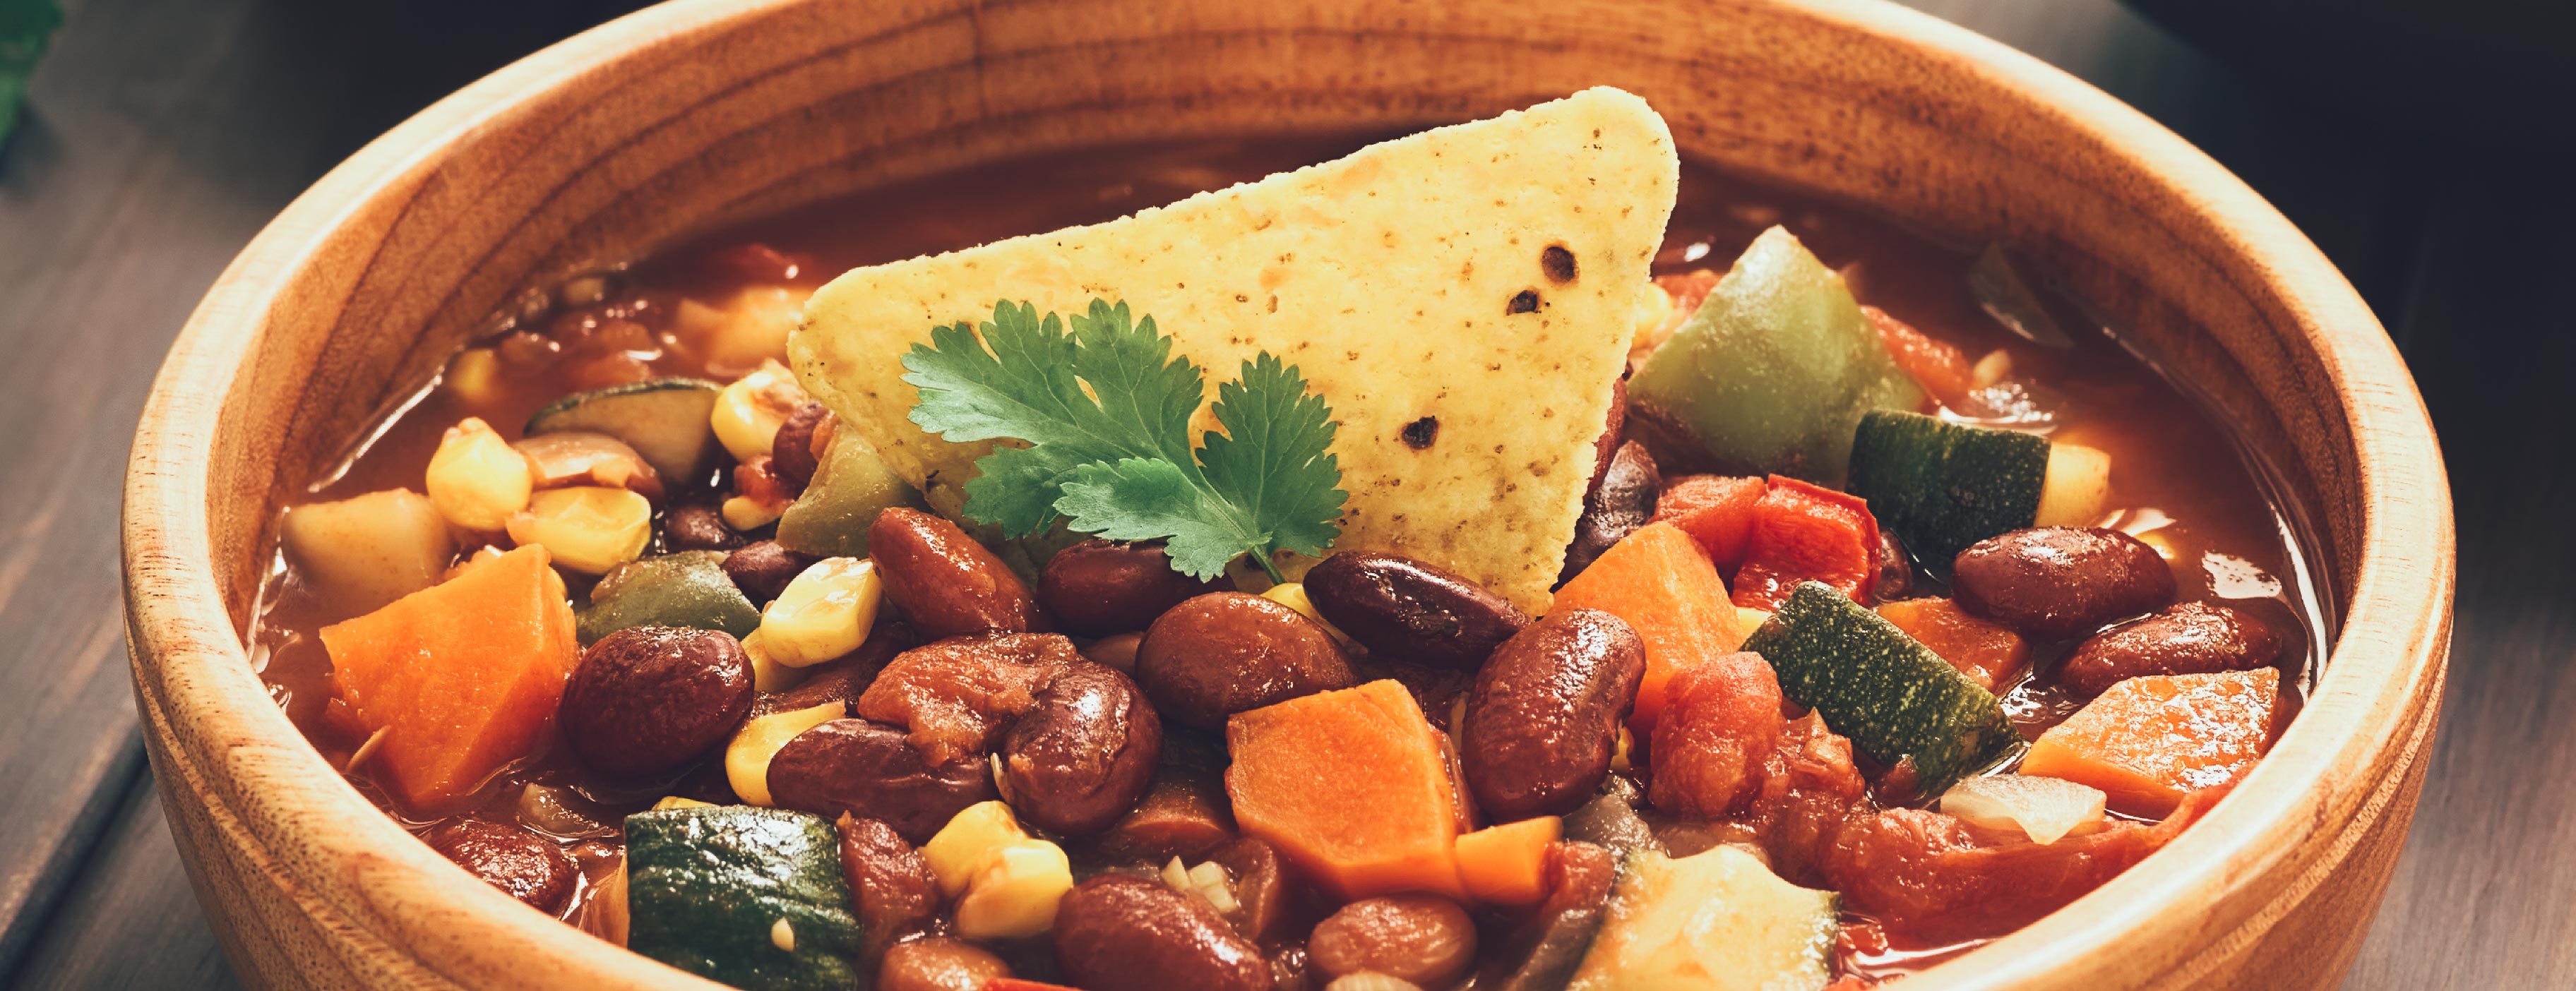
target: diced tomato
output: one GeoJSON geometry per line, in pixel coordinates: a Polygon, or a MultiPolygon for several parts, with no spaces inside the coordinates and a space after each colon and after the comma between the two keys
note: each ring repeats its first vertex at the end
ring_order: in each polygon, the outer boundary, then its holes
{"type": "Polygon", "coordinates": [[[1954,403],[1966,394],[1973,384],[1972,367],[1964,352],[1952,345],[1932,338],[1882,310],[1864,305],[1861,310],[1878,332],[1883,345],[1900,368],[1932,395],[1944,403],[1954,403]]]}
{"type": "Polygon", "coordinates": [[[1733,602],[1739,606],[1773,611],[1800,582],[1821,581],[1857,600],[1867,595],[1875,581],[1878,528],[1863,499],[1775,474],[1756,508],[1744,560],[1731,587],[1733,602]]]}
{"type": "Polygon", "coordinates": [[[1079,991],[1071,987],[1019,978],[1002,977],[989,979],[981,986],[980,991],[1079,991]]]}
{"type": "Polygon", "coordinates": [[[1654,520],[1671,522],[1686,532],[1706,551],[1721,573],[1732,574],[1741,563],[1754,525],[1755,508],[1768,488],[1764,479],[1757,477],[1731,477],[1711,475],[1685,475],[1669,481],[1660,494],[1654,520]]]}

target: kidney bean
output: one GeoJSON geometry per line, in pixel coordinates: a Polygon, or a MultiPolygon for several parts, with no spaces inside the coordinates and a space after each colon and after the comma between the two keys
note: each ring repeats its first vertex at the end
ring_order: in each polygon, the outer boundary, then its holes
{"type": "Polygon", "coordinates": [[[1270,991],[1270,963],[1252,942],[1234,931],[1205,901],[1182,893],[1157,880],[1127,875],[1103,874],[1079,882],[1061,901],[1052,933],[1058,963],[1071,982],[1089,991],[1164,991],[1185,988],[1201,991],[1270,991]]]}
{"type": "Polygon", "coordinates": [[[1883,602],[1897,601],[1908,597],[1913,587],[1914,568],[1909,553],[1892,530],[1880,528],[1878,546],[1874,550],[1876,577],[1871,586],[1871,595],[1874,601],[1883,602]]]}
{"type": "Polygon", "coordinates": [[[809,484],[819,466],[818,436],[824,436],[833,415],[821,403],[807,402],[799,407],[784,420],[773,442],[772,467],[782,477],[790,481],[799,489],[809,484]]]}
{"type": "Polygon", "coordinates": [[[1591,799],[1608,773],[1621,723],[1632,709],[1645,669],[1642,640],[1622,619],[1599,610],[1569,609],[1548,615],[1499,647],[1481,671],[1469,696],[1459,738],[1463,776],[1478,806],[1496,822],[1568,813],[1591,799]]]}
{"type": "Polygon", "coordinates": [[[934,764],[907,742],[903,730],[861,719],[839,719],[823,723],[795,737],[775,754],[767,770],[767,784],[777,806],[836,818],[843,813],[880,818],[908,842],[924,843],[958,812],[971,805],[997,797],[986,758],[972,753],[934,764]]]}
{"type": "Polygon", "coordinates": [[[717,631],[668,627],[635,627],[611,633],[588,648],[564,686],[556,716],[566,743],[587,766],[619,777],[645,777],[670,771],[724,743],[749,714],[754,696],[749,657],[731,636],[717,631]]]}
{"type": "Polygon", "coordinates": [[[1108,857],[1159,864],[1175,856],[1193,861],[1235,839],[1235,827],[1219,773],[1214,769],[1176,764],[1166,761],[1156,772],[1148,791],[1132,810],[1100,836],[1094,847],[1108,857]]]}
{"type": "Polygon", "coordinates": [[[778,597],[794,578],[818,561],[817,557],[788,549],[774,540],[762,540],[747,544],[731,552],[722,563],[723,570],[755,605],[763,605],[778,597]]]}
{"type": "Polygon", "coordinates": [[[1009,802],[1022,819],[1043,829],[1070,836],[1090,835],[1108,828],[1134,807],[1152,785],[1163,739],[1159,717],[1129,677],[1105,666],[1086,662],[1073,664],[1036,695],[1036,705],[1018,718],[1001,741],[1001,786],[1009,802]]]}
{"type": "Polygon", "coordinates": [[[877,959],[897,940],[924,930],[936,923],[943,899],[934,874],[920,852],[883,821],[843,814],[837,819],[842,864],[856,904],[863,942],[862,959],[877,959]]]}
{"type": "Polygon", "coordinates": [[[1110,635],[1095,641],[1081,650],[1084,657],[1094,662],[1132,675],[1138,648],[1142,640],[1142,632],[1129,632],[1110,635]]]}
{"type": "Polygon", "coordinates": [[[1388,975],[1424,987],[1444,987],[1463,977],[1474,963],[1477,935],[1473,920],[1458,904],[1436,895],[1413,893],[1369,898],[1348,904],[1316,926],[1307,944],[1311,962],[1320,972],[1335,978],[1365,971],[1388,975]]]}
{"type": "Polygon", "coordinates": [[[945,937],[933,937],[896,944],[886,951],[875,982],[876,991],[982,991],[989,983],[1010,977],[1012,971],[1000,956],[962,940],[945,937]]]}
{"type": "Polygon", "coordinates": [[[559,913],[574,890],[579,875],[573,863],[556,842],[517,827],[482,819],[459,819],[436,825],[421,838],[433,849],[492,886],[544,913],[559,913]]]}
{"type": "Polygon", "coordinates": [[[1529,617],[1508,601],[1462,577],[1433,565],[1390,554],[1358,552],[1333,555],[1313,568],[1304,579],[1304,587],[1318,614],[1384,660],[1407,659],[1471,670],[1483,663],[1496,647],[1529,624],[1529,617]]]}
{"type": "Polygon", "coordinates": [[[666,513],[662,522],[663,550],[667,553],[704,550],[729,551],[742,545],[743,539],[723,522],[720,512],[716,507],[703,504],[689,504],[673,507],[666,513]]]}
{"type": "Polygon", "coordinates": [[[2058,668],[2058,684],[2084,696],[2098,695],[2119,681],[2138,676],[2211,673],[2250,670],[2272,664],[2283,649],[2280,637],[2264,623],[2230,606],[2194,602],[2171,606],[2143,620],[2100,633],[2080,644],[2058,668]]]}
{"type": "Polygon", "coordinates": [[[1603,921],[1616,873],[1616,859],[1610,851],[1590,843],[1567,841],[1550,845],[1545,864],[1546,897],[1537,910],[1511,932],[1500,952],[1494,955],[1476,986],[1500,991],[1557,991],[1564,988],[1583,958],[1603,921]]]}
{"type": "Polygon", "coordinates": [[[884,510],[870,527],[868,546],[884,585],[884,593],[925,637],[936,639],[973,634],[1040,630],[1046,625],[1028,588],[1000,559],[947,519],[914,509],[899,507],[884,510]]]}
{"type": "Polygon", "coordinates": [[[1135,676],[1162,715],[1184,726],[1220,731],[1231,714],[1318,692],[1351,687],[1356,681],[1348,661],[1323,628],[1289,607],[1260,596],[1223,591],[1189,599],[1157,619],[1139,644],[1135,676]]]}
{"type": "Polygon", "coordinates": [[[1291,920],[1299,908],[1294,897],[1298,893],[1285,862],[1271,845],[1257,837],[1244,837],[1215,850],[1207,859],[1224,867],[1233,879],[1237,909],[1225,914],[1240,934],[1258,944],[1270,945],[1287,936],[1291,920]]]}
{"type": "Polygon", "coordinates": [[[2123,532],[2099,528],[2048,527],[2019,530],[1981,541],[1960,552],[1953,562],[1952,594],[1962,608],[2042,640],[2062,640],[2088,634],[2111,622],[2150,611],[2172,602],[2176,587],[2169,567],[2154,548],[2123,532]]]}
{"type": "Polygon", "coordinates": [[[1587,494],[1560,575],[1559,584],[1580,573],[1611,546],[1652,520],[1661,488],[1661,478],[1655,462],[1643,444],[1631,441],[1622,444],[1612,457],[1598,484],[1587,494]]]}
{"type": "Polygon", "coordinates": [[[1234,588],[1231,580],[1223,576],[1204,582],[1172,569],[1167,553],[1159,546],[1089,539],[1056,553],[1042,569],[1037,591],[1038,601],[1068,632],[1089,637],[1142,630],[1166,610],[1195,595],[1234,588]]]}

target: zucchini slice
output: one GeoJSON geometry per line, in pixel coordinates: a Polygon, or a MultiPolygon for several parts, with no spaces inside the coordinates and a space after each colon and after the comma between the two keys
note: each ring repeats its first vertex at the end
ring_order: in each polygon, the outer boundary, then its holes
{"type": "Polygon", "coordinates": [[[1802,582],[1773,615],[1744,642],[1741,649],[1758,653],[1774,666],[1785,695],[1820,712],[1828,726],[1880,765],[1892,768],[1911,757],[1920,795],[1939,795],[1963,776],[1989,763],[2017,738],[1996,697],[1893,624],[1823,583],[1802,582]]]}
{"type": "Polygon", "coordinates": [[[859,924],[839,853],[839,833],[829,821],[813,814],[743,806],[706,806],[643,812],[627,817],[624,827],[628,848],[629,949],[673,966],[748,991],[845,991],[862,985],[854,961],[859,947],[859,924]]]}
{"type": "Polygon", "coordinates": [[[1861,416],[1850,455],[1849,491],[1868,500],[1872,514],[1903,541],[1907,549],[1936,573],[1945,574],[1958,551],[1987,538],[2033,525],[2049,469],[2051,443],[2033,434],[1956,424],[1916,413],[1879,410],[1861,416]]]}
{"type": "Polygon", "coordinates": [[[685,627],[721,631],[742,639],[758,628],[762,616],[721,567],[726,554],[718,551],[693,551],[644,558],[612,568],[591,591],[588,603],[577,611],[577,637],[585,647],[618,630],[641,626],[685,627]]]}
{"type": "Polygon", "coordinates": [[[538,410],[525,424],[524,434],[535,435],[566,431],[590,431],[614,437],[634,449],[671,487],[696,485],[710,467],[717,442],[711,427],[711,417],[721,386],[711,381],[674,377],[594,389],[563,397],[538,410]]]}
{"type": "Polygon", "coordinates": [[[1648,849],[1631,853],[1610,902],[1607,917],[1568,988],[1577,991],[1817,991],[1830,980],[1829,956],[1838,927],[1838,896],[1833,892],[1796,887],[1776,876],[1756,857],[1732,846],[1722,845],[1678,860],[1648,849]]]}

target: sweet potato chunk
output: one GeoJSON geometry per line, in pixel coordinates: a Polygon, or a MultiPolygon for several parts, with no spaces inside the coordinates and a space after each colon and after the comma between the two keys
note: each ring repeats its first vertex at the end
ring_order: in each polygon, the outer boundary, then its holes
{"type": "Polygon", "coordinates": [[[1429,725],[1411,694],[1398,682],[1383,679],[1351,688],[1305,696],[1232,716],[1227,739],[1233,762],[1225,776],[1237,821],[1245,834],[1265,840],[1319,885],[1342,901],[1406,891],[1428,891],[1467,901],[1455,854],[1458,799],[1439,733],[1429,725]]]}
{"type": "Polygon", "coordinates": [[[367,729],[384,733],[371,758],[376,780],[412,809],[432,809],[473,791],[499,767],[528,753],[553,717],[566,679],[581,656],[565,588],[543,547],[529,546],[477,561],[444,583],[407,595],[372,613],[323,628],[318,633],[333,662],[338,691],[367,729]]]}
{"type": "Polygon", "coordinates": [[[2069,719],[2044,733],[2025,757],[2020,773],[2069,780],[2104,790],[2111,810],[2146,817],[2165,817],[2191,791],[2231,783],[2252,767],[2269,747],[2278,700],[2278,670],[2265,667],[2251,671],[2130,678],[2115,685],[2069,719]]]}
{"type": "Polygon", "coordinates": [[[1881,616],[1930,649],[1989,692],[2001,694],[2028,662],[2029,644],[2008,627],[1971,615],[1947,598],[1919,598],[1881,604],[1875,609],[1881,616]]]}
{"type": "Polygon", "coordinates": [[[1629,724],[1635,737],[1649,740],[1666,700],[1666,684],[1680,669],[1734,652],[1747,635],[1723,581],[1696,540],[1672,523],[1649,523],[1619,542],[1557,592],[1552,609],[1590,608],[1609,612],[1627,622],[1642,639],[1647,667],[1629,724]]]}

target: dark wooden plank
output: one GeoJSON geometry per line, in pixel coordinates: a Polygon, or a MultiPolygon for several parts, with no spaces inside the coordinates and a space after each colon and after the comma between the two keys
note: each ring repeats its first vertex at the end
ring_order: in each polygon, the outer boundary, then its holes
{"type": "Polygon", "coordinates": [[[2444,720],[2417,817],[2391,890],[2347,988],[2356,989],[2562,987],[2576,969],[2567,892],[2576,891],[2576,792],[2565,771],[2576,762],[2576,596],[2576,519],[2567,508],[2576,487],[2576,412],[2567,383],[2576,380],[2576,311],[2564,299],[2576,264],[2576,162],[2455,155],[2442,161],[2413,298],[2391,321],[2410,343],[2408,357],[2443,440],[2459,528],[2459,590],[2444,720]]]}
{"type": "Polygon", "coordinates": [[[121,800],[80,888],[51,912],[45,934],[8,986],[25,991],[139,989],[196,989],[200,991],[231,991],[240,987],[189,887],[148,774],[139,776],[116,796],[121,800]]]}

